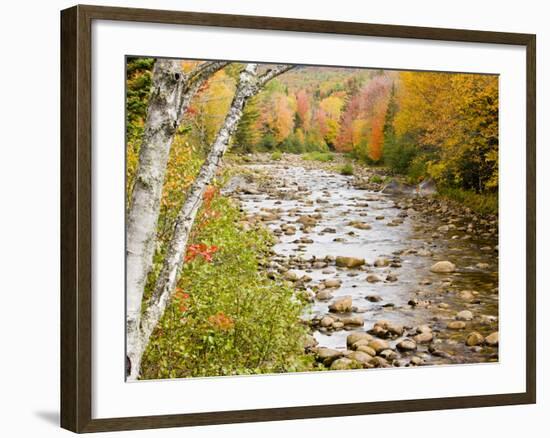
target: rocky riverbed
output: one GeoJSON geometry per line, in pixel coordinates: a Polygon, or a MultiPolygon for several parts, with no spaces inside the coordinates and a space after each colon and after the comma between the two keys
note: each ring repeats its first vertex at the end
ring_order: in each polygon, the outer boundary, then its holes
{"type": "Polygon", "coordinates": [[[498,225],[496,217],[482,217],[464,208],[429,196],[388,194],[381,191],[380,171],[356,166],[353,176],[343,176],[337,171],[343,160],[340,156],[332,163],[320,163],[285,154],[281,161],[272,161],[266,155],[257,155],[238,165],[236,174],[224,190],[238,200],[250,223],[262,221],[278,239],[266,269],[271,277],[289,282],[312,303],[304,319],[312,331],[305,348],[327,367],[341,369],[487,362],[498,360],[498,225]]]}

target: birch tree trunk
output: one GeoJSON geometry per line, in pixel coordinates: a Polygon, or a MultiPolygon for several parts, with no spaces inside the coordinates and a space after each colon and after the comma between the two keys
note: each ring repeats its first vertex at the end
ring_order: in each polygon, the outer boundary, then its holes
{"type": "Polygon", "coordinates": [[[127,352],[132,354],[130,358],[130,373],[127,379],[132,380],[139,378],[142,356],[151,335],[163,314],[174,290],[178,274],[182,266],[190,232],[198,211],[202,203],[204,191],[211,182],[229,145],[230,140],[236,131],[247,100],[259,92],[269,80],[294,67],[290,65],[280,65],[259,77],[257,71],[257,64],[248,64],[246,68],[241,72],[238,85],[229,110],[222,126],[218,132],[206,159],[195,181],[189,190],[176,220],[173,234],[167,250],[166,256],[152,296],[142,317],[138,339],[128,339],[127,352]]]}
{"type": "MultiPolygon", "coordinates": [[[[126,313],[127,345],[133,345],[139,337],[141,306],[145,286],[152,263],[154,253],[156,232],[163,184],[170,148],[177,129],[194,95],[209,77],[229,63],[223,62],[205,62],[187,74],[182,70],[181,60],[157,59],[153,71],[153,89],[150,97],[142,144],[140,148],[139,162],[127,217],[126,260],[126,313]]],[[[128,352],[127,357],[132,361],[132,352],[128,352]]]]}

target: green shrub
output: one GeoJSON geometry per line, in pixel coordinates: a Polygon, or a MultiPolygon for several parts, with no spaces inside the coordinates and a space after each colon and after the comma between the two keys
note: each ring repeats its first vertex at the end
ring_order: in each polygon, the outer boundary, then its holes
{"type": "Polygon", "coordinates": [[[330,162],[334,160],[334,156],[332,153],[328,152],[323,152],[313,151],[315,152],[311,152],[303,154],[302,157],[304,160],[313,161],[326,162],[330,162]]]}
{"type": "Polygon", "coordinates": [[[345,165],[341,167],[340,172],[340,174],[348,176],[350,176],[354,174],[354,169],[352,164],[350,163],[346,163],[345,165]]]}
{"type": "Polygon", "coordinates": [[[381,183],[384,181],[384,178],[376,174],[374,174],[369,178],[369,182],[372,183],[380,184],[381,183]]]}
{"type": "Polygon", "coordinates": [[[198,255],[185,263],[176,291],[176,298],[172,300],[151,339],[143,359],[142,378],[149,379],[302,371],[312,366],[312,357],[303,353],[303,338],[307,330],[300,321],[306,305],[295,297],[293,290],[282,283],[268,278],[260,269],[260,264],[265,262],[272,239],[266,228],[246,229],[238,225],[242,217],[237,208],[226,198],[218,197],[213,199],[209,209],[197,218],[192,245],[200,243],[206,256],[198,255]]]}
{"type": "Polygon", "coordinates": [[[264,135],[261,140],[259,145],[259,149],[265,151],[270,151],[274,150],[277,144],[277,142],[275,138],[272,134],[268,133],[269,134],[264,135]]]}
{"type": "Polygon", "coordinates": [[[428,172],[428,161],[426,156],[422,155],[418,155],[413,159],[411,161],[407,173],[407,182],[410,184],[417,184],[423,180],[427,176],[428,172]]]}
{"type": "Polygon", "coordinates": [[[472,191],[456,188],[440,188],[438,194],[438,196],[455,201],[476,212],[482,214],[498,214],[498,193],[477,193],[472,191]]]}
{"type": "Polygon", "coordinates": [[[398,144],[392,143],[385,145],[384,154],[384,162],[393,173],[404,175],[408,173],[412,162],[417,154],[417,151],[415,147],[411,145],[402,143],[398,144]]]}
{"type": "Polygon", "coordinates": [[[278,146],[283,151],[295,154],[300,154],[306,151],[304,145],[298,136],[292,133],[278,146]]]}
{"type": "Polygon", "coordinates": [[[278,150],[276,151],[274,151],[271,155],[271,160],[276,161],[278,161],[282,159],[282,152],[278,150]]]}

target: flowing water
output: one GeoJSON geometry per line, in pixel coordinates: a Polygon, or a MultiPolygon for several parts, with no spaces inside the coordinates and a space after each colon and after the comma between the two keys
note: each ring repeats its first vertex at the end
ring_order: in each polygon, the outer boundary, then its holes
{"type": "Polygon", "coordinates": [[[498,347],[467,347],[464,341],[468,334],[475,330],[485,336],[498,330],[498,261],[497,232],[478,231],[468,220],[451,214],[435,215],[413,199],[359,189],[353,186],[353,178],[322,169],[282,163],[246,165],[247,170],[267,176],[267,184],[260,184],[254,190],[241,190],[238,196],[244,211],[251,216],[271,215],[263,221],[278,237],[270,267],[284,273],[288,268],[299,278],[307,275],[311,280],[304,283],[304,288],[314,291],[326,279],[340,279],[341,287],[330,289],[333,299],[328,301],[313,299],[305,319],[318,319],[329,313],[329,304],[340,297],[351,296],[354,308],[347,316],[361,315],[364,319],[363,327],[347,327],[336,330],[316,327],[313,334],[319,345],[336,349],[346,349],[346,338],[350,331],[369,330],[377,320],[389,320],[405,327],[404,335],[389,341],[393,348],[402,338],[414,336],[416,328],[428,323],[435,335],[431,345],[420,345],[414,354],[426,364],[451,363],[472,363],[498,360],[498,347]],[[449,330],[446,323],[455,320],[457,312],[470,310],[475,317],[461,330],[449,330]],[[336,267],[333,261],[336,256],[363,258],[368,264],[353,269],[336,267]],[[430,273],[430,267],[439,260],[449,260],[457,266],[456,272],[448,274],[430,273]],[[315,224],[304,228],[297,220],[312,215],[317,218],[315,224]],[[381,257],[389,260],[390,266],[375,267],[372,262],[381,257]],[[383,281],[372,283],[365,280],[369,272],[378,275],[383,281]],[[353,222],[370,224],[371,229],[359,229],[353,222]],[[374,295],[380,298],[376,303],[366,299],[374,295]],[[460,295],[463,290],[473,291],[473,295],[460,295]],[[328,266],[322,267],[324,260],[328,260],[328,266]]]}

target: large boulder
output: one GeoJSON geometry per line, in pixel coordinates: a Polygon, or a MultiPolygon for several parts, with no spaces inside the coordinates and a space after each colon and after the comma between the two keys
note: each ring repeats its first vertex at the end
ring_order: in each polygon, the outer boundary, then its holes
{"type": "Polygon", "coordinates": [[[360,351],[355,351],[346,356],[348,357],[347,358],[355,361],[364,365],[367,365],[372,360],[372,356],[364,352],[360,351]]]}
{"type": "Polygon", "coordinates": [[[433,195],[437,193],[437,188],[434,180],[430,178],[428,178],[424,180],[417,186],[417,194],[421,196],[424,196],[433,195]]]}
{"type": "Polygon", "coordinates": [[[360,368],[362,367],[360,364],[355,361],[351,359],[345,358],[341,358],[336,360],[331,364],[330,369],[333,370],[348,370],[360,368]]]}
{"type": "Polygon", "coordinates": [[[385,320],[381,320],[374,323],[373,328],[368,332],[374,335],[381,338],[393,338],[398,337],[403,335],[404,329],[402,325],[385,320]]]}
{"type": "Polygon", "coordinates": [[[320,324],[321,327],[328,327],[332,326],[335,321],[335,319],[327,315],[328,316],[325,316],[321,319],[320,324]]]}
{"type": "Polygon", "coordinates": [[[363,326],[364,324],[364,317],[360,315],[354,315],[352,316],[344,317],[340,320],[346,326],[363,326]]]}
{"type": "Polygon", "coordinates": [[[346,343],[348,347],[350,347],[357,343],[357,342],[362,341],[370,342],[373,338],[371,335],[365,332],[352,332],[347,336],[346,343]]]}
{"type": "Polygon", "coordinates": [[[373,263],[375,267],[385,267],[389,265],[390,264],[390,260],[387,260],[389,259],[383,257],[379,257],[373,263]]]}
{"type": "Polygon", "coordinates": [[[413,351],[417,348],[416,344],[413,340],[409,339],[404,339],[397,344],[397,349],[398,349],[402,351],[413,351]]]}
{"type": "Polygon", "coordinates": [[[330,290],[321,290],[315,296],[317,300],[322,301],[327,301],[332,299],[333,297],[333,296],[330,292],[330,290]]]}
{"type": "Polygon", "coordinates": [[[416,191],[415,187],[408,185],[402,183],[394,180],[392,180],[382,188],[381,192],[388,194],[411,194],[416,191]]]}
{"type": "Polygon", "coordinates": [[[418,344],[427,343],[431,342],[433,340],[433,336],[432,332],[431,332],[425,331],[427,332],[422,332],[418,334],[413,338],[416,343],[418,344]]]}
{"type": "Polygon", "coordinates": [[[379,275],[375,274],[369,274],[366,278],[367,282],[371,283],[375,283],[383,281],[381,277],[379,275]]]}
{"type": "Polygon", "coordinates": [[[349,257],[342,256],[338,256],[337,258],[336,256],[336,265],[339,267],[353,268],[361,266],[365,264],[365,259],[363,258],[349,257]]]}
{"type": "Polygon", "coordinates": [[[332,312],[339,313],[344,313],[351,312],[352,310],[352,300],[351,296],[345,296],[334,300],[329,306],[329,310],[332,312]]]}
{"type": "Polygon", "coordinates": [[[369,342],[368,346],[374,350],[377,354],[386,349],[390,348],[390,346],[388,342],[384,340],[380,339],[373,339],[373,340],[369,342]]]}
{"type": "Polygon", "coordinates": [[[340,279],[334,278],[330,279],[328,279],[323,282],[326,288],[338,288],[340,287],[342,283],[340,279]]]}
{"type": "Polygon", "coordinates": [[[341,351],[324,347],[321,347],[317,349],[316,355],[318,360],[327,366],[328,366],[337,359],[343,357],[343,352],[341,351]]]}

